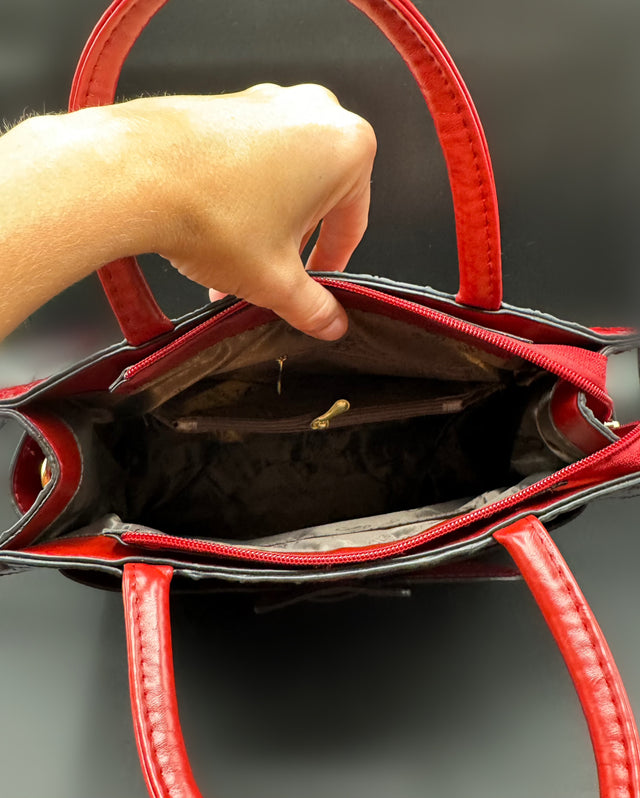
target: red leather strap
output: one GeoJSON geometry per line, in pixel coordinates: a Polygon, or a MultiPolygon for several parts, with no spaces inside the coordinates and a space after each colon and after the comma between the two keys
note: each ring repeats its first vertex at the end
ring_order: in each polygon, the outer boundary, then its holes
{"type": "MultiPolygon", "coordinates": [[[[444,154],[450,178],[456,221],[460,276],[459,302],[485,309],[498,309],[502,296],[500,238],[497,200],[492,169],[485,137],[478,115],[461,76],[443,45],[429,25],[409,0],[348,0],[375,23],[398,50],[414,76],[430,109],[444,154]]],[[[115,0],[97,24],[82,53],[72,85],[69,107],[72,111],[83,107],[109,104],[114,101],[118,78],[126,56],[148,21],[168,0],[115,0]]],[[[144,335],[152,337],[166,330],[168,321],[157,306],[135,260],[131,258],[120,262],[117,268],[112,264],[105,265],[99,272],[104,288],[128,340],[144,335]],[[131,328],[131,319],[138,316],[137,329],[131,328]],[[126,286],[116,292],[115,287],[120,281],[126,282],[126,286]]]]}
{"type": "MultiPolygon", "coordinates": [[[[495,538],[509,550],[531,590],[560,648],[579,695],[591,734],[598,771],[601,798],[640,798],[638,732],[624,688],[610,651],[595,619],[566,564],[544,528],[534,517],[528,517],[496,533],[495,538]]],[[[171,568],[140,564],[127,564],[125,568],[123,587],[130,666],[130,685],[136,740],[144,774],[151,798],[201,798],[190,767],[180,728],[173,672],[169,606],[171,568]]]]}
{"type": "Polygon", "coordinates": [[[173,329],[174,325],[159,307],[149,286],[135,258],[128,257],[114,261],[98,270],[98,274],[105,292],[127,342],[134,346],[141,345],[173,329]]]}
{"type": "Polygon", "coordinates": [[[174,677],[169,606],[169,587],[173,572],[172,567],[134,564],[127,564],[124,572],[123,585],[129,666],[130,690],[135,736],[146,785],[152,798],[201,798],[190,767],[180,727],[174,677]]]}
{"type": "Polygon", "coordinates": [[[640,748],[637,728],[624,686],[610,650],[595,618],[566,563],[544,527],[535,517],[529,516],[498,532],[494,536],[511,554],[529,587],[562,653],[581,702],[591,737],[597,764],[601,798],[638,798],[640,794],[640,748]]]}

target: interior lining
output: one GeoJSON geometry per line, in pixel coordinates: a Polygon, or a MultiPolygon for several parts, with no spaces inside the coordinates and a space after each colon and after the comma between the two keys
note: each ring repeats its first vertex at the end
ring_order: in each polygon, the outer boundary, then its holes
{"type": "Polygon", "coordinates": [[[250,544],[252,548],[283,552],[324,552],[338,549],[379,545],[409,538],[458,515],[466,514],[492,503],[505,499],[546,476],[544,472],[534,475],[508,488],[488,491],[468,500],[457,499],[407,510],[300,529],[282,534],[253,539],[250,544]]]}
{"type": "Polygon", "coordinates": [[[344,339],[331,343],[308,338],[279,320],[247,331],[199,352],[131,397],[113,404],[96,395],[87,401],[104,409],[92,430],[91,456],[99,470],[102,496],[108,497],[95,515],[116,514],[127,524],[143,525],[175,535],[248,543],[266,548],[285,545],[292,550],[326,550],[370,543],[383,537],[397,539],[420,532],[447,505],[455,514],[542,472],[547,473],[565,463],[547,447],[536,425],[536,409],[554,383],[554,378],[518,358],[506,358],[409,323],[364,310],[349,310],[350,328],[344,339]],[[328,410],[339,398],[348,400],[351,408],[323,430],[310,429],[311,421],[328,410]],[[379,517],[400,520],[396,529],[381,530],[379,517]],[[335,535],[326,525],[337,525],[335,535]]]}
{"type": "Polygon", "coordinates": [[[504,358],[487,351],[482,351],[468,343],[419,326],[360,309],[348,309],[349,330],[343,338],[335,342],[321,341],[307,336],[278,319],[217,342],[214,346],[204,348],[165,373],[155,378],[138,390],[136,407],[148,411],[158,407],[206,377],[239,374],[246,380],[276,382],[279,358],[286,355],[283,378],[292,370],[313,376],[322,375],[352,374],[431,379],[439,381],[500,383],[503,371],[533,373],[535,368],[517,358],[504,358]]]}
{"type": "MultiPolygon", "coordinates": [[[[538,473],[508,488],[489,491],[467,500],[456,500],[413,509],[294,530],[283,534],[253,539],[246,543],[235,541],[236,546],[284,553],[289,552],[329,552],[337,549],[366,547],[384,544],[411,537],[456,516],[469,513],[489,504],[505,499],[545,477],[547,473],[538,473]]],[[[92,536],[101,532],[112,534],[119,538],[129,532],[159,534],[157,529],[139,524],[126,524],[118,515],[110,514],[78,531],[76,535],[92,536]]]]}

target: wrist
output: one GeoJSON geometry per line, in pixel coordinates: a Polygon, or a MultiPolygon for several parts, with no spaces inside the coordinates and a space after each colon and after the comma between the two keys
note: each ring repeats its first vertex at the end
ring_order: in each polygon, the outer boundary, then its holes
{"type": "Polygon", "coordinates": [[[93,169],[103,183],[96,182],[95,191],[96,207],[107,217],[110,236],[106,261],[147,252],[159,252],[173,236],[173,205],[171,191],[173,187],[168,175],[168,152],[171,146],[152,113],[142,113],[143,101],[133,101],[106,107],[87,109],[75,115],[80,135],[86,142],[77,146],[81,162],[86,159],[86,170],[93,169]]]}
{"type": "Polygon", "coordinates": [[[152,124],[128,108],[129,104],[90,108],[64,115],[36,117],[26,120],[15,129],[23,141],[26,158],[36,152],[38,161],[32,165],[45,192],[49,188],[58,195],[58,221],[63,225],[73,219],[74,228],[79,230],[78,249],[86,253],[86,274],[103,263],[122,257],[160,249],[170,232],[167,214],[169,205],[166,195],[167,181],[163,171],[162,142],[152,124]]]}
{"type": "Polygon", "coordinates": [[[160,252],[175,238],[181,204],[180,193],[181,174],[179,164],[174,163],[181,150],[180,137],[180,126],[162,106],[161,98],[142,98],[100,109],[108,114],[110,129],[108,136],[114,151],[114,163],[125,173],[121,193],[123,198],[128,219],[127,226],[136,244],[136,251],[127,253],[135,255],[144,252],[160,252]]]}

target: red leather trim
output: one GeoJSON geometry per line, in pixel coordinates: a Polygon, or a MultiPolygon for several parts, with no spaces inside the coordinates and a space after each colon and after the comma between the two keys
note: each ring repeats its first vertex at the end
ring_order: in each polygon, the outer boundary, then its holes
{"type": "Polygon", "coordinates": [[[610,445],[616,449],[607,453],[596,463],[591,464],[587,467],[580,467],[580,461],[573,465],[577,466],[567,481],[567,491],[576,492],[582,488],[597,485],[623,477],[640,471],[640,424],[631,424],[616,431],[621,440],[610,445]]]}
{"type": "Polygon", "coordinates": [[[82,461],[76,440],[70,429],[56,417],[37,412],[30,411],[23,413],[24,418],[32,424],[43,436],[52,448],[59,466],[59,475],[52,481],[49,495],[45,499],[41,507],[10,542],[9,547],[15,549],[30,544],[51,524],[60,516],[77,491],[82,473],[82,461]]]}
{"type": "Polygon", "coordinates": [[[135,564],[126,564],[123,577],[123,595],[129,663],[130,692],[135,736],[146,785],[151,798],[201,798],[191,770],[180,726],[174,678],[169,601],[169,589],[173,571],[172,567],[135,564]]]}
{"type": "Polygon", "coordinates": [[[44,382],[43,378],[27,384],[0,389],[0,401],[5,401],[15,399],[27,393],[40,384],[44,382]]]}
{"type": "Polygon", "coordinates": [[[550,409],[553,422],[559,432],[576,446],[586,455],[590,454],[601,449],[612,442],[603,433],[593,426],[580,410],[578,401],[580,393],[575,387],[564,381],[558,383],[551,398],[550,409]]]}
{"type": "Polygon", "coordinates": [[[44,457],[43,453],[36,441],[31,437],[27,436],[23,440],[15,460],[11,481],[13,494],[16,504],[21,513],[26,513],[34,503],[42,489],[40,470],[44,457]]]}
{"type": "Polygon", "coordinates": [[[545,529],[536,518],[530,516],[498,532],[494,536],[509,552],[520,569],[561,651],[581,702],[593,744],[602,798],[637,798],[640,794],[640,745],[637,728],[624,686],[610,650],[595,618],[566,563],[545,529]]]}
{"type": "MultiPolygon", "coordinates": [[[[408,0],[348,0],[375,23],[396,48],[414,76],[431,112],[447,165],[451,184],[457,231],[460,277],[459,303],[491,310],[500,307],[502,296],[501,255],[498,209],[494,178],[486,141],[478,115],[464,82],[447,51],[427,22],[408,0]]],[[[135,41],[151,18],[168,0],[115,0],[98,23],[84,49],[73,80],[69,110],[113,102],[122,65],[135,41]]],[[[104,266],[99,273],[106,293],[127,339],[133,343],[140,343],[165,331],[168,321],[158,308],[134,258],[129,258],[104,266]]]]}
{"type": "MultiPolygon", "coordinates": [[[[584,377],[589,379],[594,386],[608,396],[606,388],[606,380],[607,358],[602,354],[577,347],[548,344],[531,344],[533,350],[552,358],[559,366],[568,368],[584,377]]],[[[604,414],[604,420],[610,418],[612,406],[610,398],[606,407],[602,401],[598,402],[600,412],[604,414]]]]}
{"type": "Polygon", "coordinates": [[[594,332],[604,335],[620,336],[621,335],[637,335],[637,331],[633,328],[629,327],[596,327],[598,326],[589,328],[594,332]]]}

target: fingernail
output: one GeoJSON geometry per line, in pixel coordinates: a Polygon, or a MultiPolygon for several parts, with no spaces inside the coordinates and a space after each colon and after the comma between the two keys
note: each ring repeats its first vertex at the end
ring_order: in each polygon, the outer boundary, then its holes
{"type": "Polygon", "coordinates": [[[225,298],[228,294],[218,291],[214,289],[209,289],[209,297],[211,302],[215,302],[225,298]]]}

